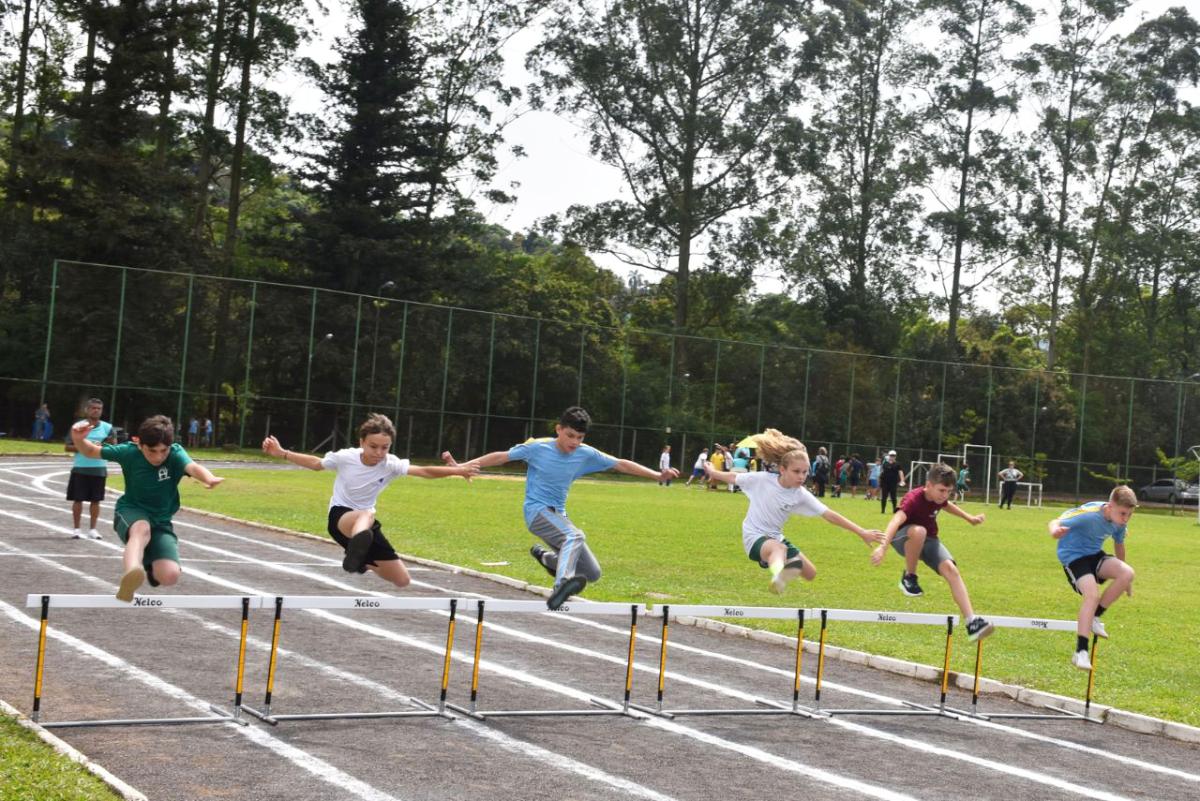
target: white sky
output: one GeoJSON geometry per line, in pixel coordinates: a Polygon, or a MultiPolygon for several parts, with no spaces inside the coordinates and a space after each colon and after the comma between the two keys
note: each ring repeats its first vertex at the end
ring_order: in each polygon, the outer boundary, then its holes
{"type": "MultiPolygon", "coordinates": [[[[481,201],[481,212],[491,221],[516,231],[527,230],[537,219],[564,212],[572,204],[589,204],[627,196],[618,171],[589,155],[585,133],[566,119],[547,112],[529,112],[512,123],[505,132],[508,145],[520,144],[527,154],[522,158],[513,157],[506,147],[497,153],[500,163],[494,185],[516,195],[516,203],[500,206],[481,201]]],[[[1184,6],[1195,16],[1200,16],[1200,0],[1134,0],[1121,21],[1112,29],[1113,34],[1131,31],[1142,19],[1155,17],[1173,6],[1184,6]]],[[[506,82],[523,86],[531,80],[524,68],[524,56],[540,34],[535,28],[518,34],[506,48],[506,82]]],[[[1034,7],[1042,10],[1044,16],[1035,25],[1033,38],[1047,41],[1057,34],[1057,24],[1053,12],[1059,5],[1051,0],[1032,0],[1034,7]]],[[[310,87],[299,87],[293,82],[291,92],[296,110],[319,111],[319,99],[310,87]]],[[[335,0],[330,18],[316,27],[335,36],[345,30],[344,13],[335,0]]],[[[323,63],[331,58],[328,39],[311,43],[303,53],[323,63]]],[[[762,275],[756,285],[760,292],[778,291],[783,285],[778,279],[762,275]]],[[[599,263],[625,276],[631,271],[611,259],[598,259],[599,263]]],[[[660,279],[658,274],[644,275],[653,283],[660,279]]]]}

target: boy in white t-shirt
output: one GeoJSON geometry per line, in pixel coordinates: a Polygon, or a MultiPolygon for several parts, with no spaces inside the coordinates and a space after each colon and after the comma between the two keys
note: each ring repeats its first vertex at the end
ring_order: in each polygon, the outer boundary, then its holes
{"type": "Polygon", "coordinates": [[[781,594],[789,583],[799,576],[810,582],[816,577],[815,565],[782,535],[783,526],[791,515],[821,518],[856,534],[868,545],[882,540],[882,531],[864,529],[841,515],[829,509],[803,486],[810,467],[807,451],[800,442],[774,429],[768,429],[756,437],[759,457],[769,464],[775,465],[778,471],[739,473],[718,471],[706,466],[709,478],[739,486],[749,499],[750,505],[743,523],[743,546],[749,558],[771,572],[770,592],[781,594]]]}
{"type": "Polygon", "coordinates": [[[283,448],[274,436],[267,436],[262,445],[264,453],[312,470],[330,469],[338,472],[329,506],[327,530],[330,535],[345,551],[342,569],[352,573],[365,573],[367,568],[398,587],[405,587],[411,582],[405,566],[382,532],[380,523],[375,516],[375,503],[380,493],[395,478],[406,475],[434,478],[453,476],[473,477],[479,469],[471,464],[450,467],[411,465],[408,459],[400,459],[389,452],[396,436],[394,426],[386,416],[372,413],[359,428],[360,447],[327,452],[324,457],[290,451],[283,448]]]}
{"type": "Polygon", "coordinates": [[[663,449],[660,455],[659,470],[664,477],[659,479],[659,485],[669,487],[672,479],[668,473],[671,467],[671,446],[668,444],[663,446],[663,449]]]}

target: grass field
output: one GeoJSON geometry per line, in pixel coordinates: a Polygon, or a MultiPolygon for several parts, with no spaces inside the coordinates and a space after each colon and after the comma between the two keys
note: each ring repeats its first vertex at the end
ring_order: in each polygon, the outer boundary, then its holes
{"type": "MultiPolygon", "coordinates": [[[[795,582],[783,598],[767,592],[767,573],[748,560],[741,549],[740,525],[748,502],[740,495],[649,482],[577,481],[570,498],[571,518],[585,531],[606,575],[584,593],[591,600],[798,606],[945,613],[956,612],[945,583],[922,565],[919,569],[925,596],[910,599],[896,588],[904,564],[895,552],[878,569],[869,563],[869,548],[853,535],[818,520],[792,519],[784,533],[815,563],[819,574],[813,583],[795,582]]],[[[1200,685],[1200,661],[1196,660],[1200,606],[1195,519],[1141,510],[1133,518],[1127,543],[1129,560],[1138,572],[1134,598],[1122,598],[1105,617],[1111,637],[1099,647],[1096,702],[1200,726],[1196,695],[1200,685]]],[[[526,552],[533,539],[525,530],[520,512],[524,482],[509,479],[429,480],[398,480],[380,498],[379,515],[391,540],[399,551],[548,585],[550,579],[526,552]]],[[[1045,527],[1058,510],[1015,508],[1011,511],[966,502],[968,512],[987,511],[988,522],[975,528],[956,518],[943,516],[941,536],[959,563],[977,611],[984,614],[1074,619],[1079,601],[1066,582],[1045,527]]],[[[181,484],[186,505],[308,532],[322,533],[332,477],[324,472],[229,470],[226,483],[211,493],[193,482],[181,484]]],[[[983,674],[994,679],[1077,697],[1084,695],[1086,675],[1071,666],[1072,634],[1001,629],[987,642],[983,674]]],[[[944,637],[935,628],[841,623],[829,629],[828,643],[940,666],[944,637]]],[[[831,507],[867,527],[884,527],[886,520],[876,503],[850,498],[831,500],[831,507]]],[[[956,636],[951,668],[971,672],[975,653],[961,633],[956,636]]],[[[788,633],[793,629],[763,621],[743,622],[788,633]]]]}
{"type": "Polygon", "coordinates": [[[56,752],[30,732],[7,717],[0,715],[0,801],[30,801],[34,799],[49,801],[111,801],[118,798],[106,785],[78,764],[56,752]]]}

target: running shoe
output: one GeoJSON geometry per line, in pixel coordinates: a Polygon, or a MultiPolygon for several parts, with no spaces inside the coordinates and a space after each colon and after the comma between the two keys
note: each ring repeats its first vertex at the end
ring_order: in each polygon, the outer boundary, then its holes
{"type": "Polygon", "coordinates": [[[538,563],[542,567],[553,577],[556,576],[556,570],[546,563],[545,557],[553,552],[549,551],[538,544],[533,544],[530,549],[530,554],[538,563]]]}
{"type": "Polygon", "coordinates": [[[1071,660],[1073,665],[1081,670],[1088,671],[1092,671],[1092,665],[1090,661],[1088,651],[1084,650],[1080,650],[1075,652],[1071,660]]]}
{"type": "Polygon", "coordinates": [[[558,610],[571,596],[579,593],[586,587],[587,581],[583,576],[577,575],[566,578],[562,583],[555,587],[547,601],[547,605],[550,610],[558,610]]]}
{"type": "Polygon", "coordinates": [[[127,603],[131,603],[138,588],[140,588],[146,577],[146,573],[141,566],[135,566],[125,573],[121,578],[116,595],[117,599],[127,603]]]}
{"type": "Polygon", "coordinates": [[[1105,627],[1102,621],[1098,618],[1094,617],[1091,626],[1091,633],[1098,637],[1107,639],[1108,635],[1105,627]]]}
{"type": "Polygon", "coordinates": [[[803,566],[803,560],[800,556],[786,563],[780,573],[773,578],[769,587],[770,591],[775,594],[782,594],[789,583],[802,574],[803,566]]]}
{"type": "Polygon", "coordinates": [[[74,539],[83,539],[84,535],[80,529],[77,528],[73,530],[72,537],[74,539]]]}
{"type": "Polygon", "coordinates": [[[985,638],[993,633],[995,626],[982,617],[976,615],[968,622],[966,627],[969,641],[973,642],[985,638]]]}
{"type": "Polygon", "coordinates": [[[346,552],[343,562],[343,570],[350,573],[363,573],[368,557],[369,551],[373,541],[374,529],[360,532],[351,537],[346,547],[346,552]]]}
{"type": "Polygon", "coordinates": [[[102,540],[103,538],[99,531],[93,528],[89,530],[88,535],[89,538],[95,540],[102,540]]]}
{"type": "Polygon", "coordinates": [[[916,574],[903,573],[899,584],[900,588],[904,594],[911,597],[922,596],[923,591],[918,582],[916,574]]]}

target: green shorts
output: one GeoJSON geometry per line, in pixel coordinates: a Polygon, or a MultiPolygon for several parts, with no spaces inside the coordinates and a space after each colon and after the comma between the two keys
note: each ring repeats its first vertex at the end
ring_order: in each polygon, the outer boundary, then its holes
{"type": "Polygon", "coordinates": [[[153,562],[160,559],[166,559],[179,564],[180,561],[177,536],[170,521],[155,521],[145,512],[134,507],[126,507],[116,512],[114,520],[114,528],[122,543],[127,543],[129,530],[136,521],[143,520],[150,524],[151,532],[150,540],[144,552],[143,565],[149,576],[153,562]]]}
{"type": "MultiPolygon", "coordinates": [[[[748,558],[758,563],[760,567],[765,569],[769,567],[768,563],[761,559],[761,551],[763,546],[767,541],[771,541],[773,538],[765,536],[761,536],[755,541],[748,552],[748,558]]],[[[784,537],[779,540],[786,548],[786,560],[790,561],[800,555],[800,551],[784,537]]]]}

